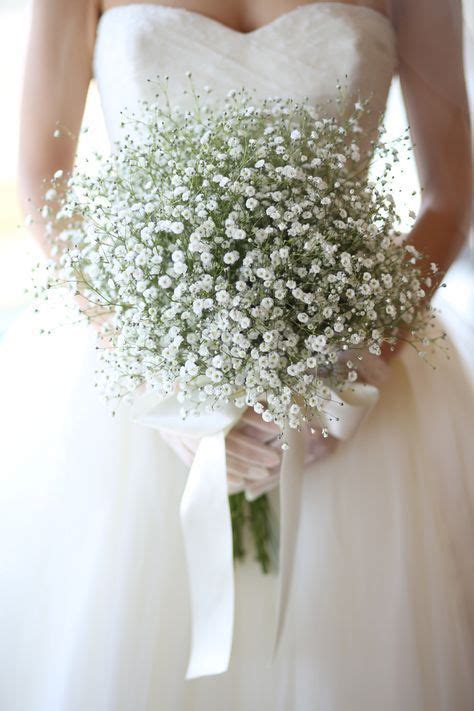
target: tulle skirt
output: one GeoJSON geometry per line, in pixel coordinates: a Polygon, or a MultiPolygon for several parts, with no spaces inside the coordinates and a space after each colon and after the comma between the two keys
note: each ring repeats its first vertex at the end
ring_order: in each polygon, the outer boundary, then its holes
{"type": "MultiPolygon", "coordinates": [[[[268,664],[275,617],[276,573],[264,575],[250,553],[236,568],[236,603],[233,647],[229,670],[225,674],[185,681],[190,642],[190,612],[183,542],[179,522],[179,503],[188,471],[158,432],[131,423],[127,406],[113,417],[94,387],[96,355],[93,333],[85,326],[68,326],[42,337],[29,310],[12,326],[0,348],[0,564],[0,709],[8,711],[263,711],[470,711],[474,706],[474,417],[472,381],[450,340],[450,359],[439,353],[431,369],[408,347],[395,360],[377,406],[352,441],[341,444],[331,457],[305,470],[294,574],[282,644],[273,665],[268,664]]],[[[270,493],[272,509],[278,516],[278,489],[270,493]]]]}

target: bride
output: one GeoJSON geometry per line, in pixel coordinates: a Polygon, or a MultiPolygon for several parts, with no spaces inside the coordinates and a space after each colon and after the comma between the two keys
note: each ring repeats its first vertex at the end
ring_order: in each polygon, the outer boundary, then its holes
{"type": "MultiPolygon", "coordinates": [[[[275,614],[277,575],[264,575],[251,556],[236,565],[234,631],[229,666],[186,680],[192,620],[178,507],[197,442],[133,424],[125,408],[112,418],[94,388],[95,336],[87,326],[68,326],[40,336],[32,309],[11,327],[0,350],[1,433],[0,538],[0,705],[3,711],[176,711],[210,709],[288,711],[471,711],[474,707],[474,503],[473,387],[451,340],[449,360],[442,353],[431,370],[407,347],[382,353],[386,369],[370,369],[364,377],[379,386],[380,399],[350,440],[307,434],[307,448],[286,620],[275,660],[268,664],[275,614]]],[[[42,202],[45,179],[72,167],[88,84],[95,76],[111,141],[120,137],[120,110],[151,96],[148,78],[167,74],[178,95],[191,68],[198,83],[212,85],[221,94],[244,83],[262,95],[308,96],[315,104],[334,97],[338,80],[344,76],[351,92],[372,97],[373,130],[384,107],[394,72],[399,72],[423,192],[419,213],[409,240],[445,271],[460,251],[469,229],[471,190],[470,132],[462,59],[460,0],[325,2],[188,0],[185,4],[115,3],[93,0],[35,0],[24,84],[20,156],[20,192],[26,214],[42,202]],[[57,125],[68,127],[68,135],[53,136],[57,125]]],[[[266,424],[250,409],[225,438],[229,493],[244,490],[251,499],[266,490],[277,512],[280,453],[273,424],[266,424]]],[[[48,249],[40,226],[34,227],[35,237],[48,249]]]]}

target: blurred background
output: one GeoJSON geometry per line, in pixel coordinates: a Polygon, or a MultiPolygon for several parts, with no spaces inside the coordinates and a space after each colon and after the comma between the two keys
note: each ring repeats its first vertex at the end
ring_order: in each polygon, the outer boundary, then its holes
{"type": "MultiPolygon", "coordinates": [[[[0,0],[0,88],[3,108],[0,115],[0,337],[27,304],[29,299],[25,293],[32,267],[40,256],[27,232],[23,227],[17,199],[15,182],[18,136],[18,118],[24,55],[29,25],[29,3],[25,0],[0,0]]],[[[474,239],[472,233],[469,242],[448,275],[446,288],[439,291],[439,305],[448,315],[453,331],[461,333],[459,345],[472,363],[471,353],[474,342],[474,239]]],[[[89,94],[84,122],[89,131],[81,137],[79,151],[83,154],[93,148],[103,145],[106,138],[96,87],[92,82],[89,94]]],[[[465,57],[468,86],[472,107],[474,107],[474,0],[465,0],[465,57]]],[[[395,79],[391,90],[386,117],[386,124],[390,136],[400,136],[408,125],[397,80],[395,79]]],[[[413,189],[416,193],[407,209],[416,209],[418,203],[417,180],[413,161],[408,154],[399,169],[398,180],[405,196],[413,189]]]]}

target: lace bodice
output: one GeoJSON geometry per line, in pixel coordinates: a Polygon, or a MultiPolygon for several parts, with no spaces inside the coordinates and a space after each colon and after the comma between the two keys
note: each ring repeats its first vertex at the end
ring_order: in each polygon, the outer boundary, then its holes
{"type": "Polygon", "coordinates": [[[99,21],[94,57],[94,68],[110,138],[114,140],[119,137],[120,109],[134,110],[141,99],[151,99],[157,91],[156,83],[147,80],[168,75],[170,99],[184,104],[191,98],[182,94],[183,89],[189,88],[186,72],[192,70],[197,88],[209,85],[218,96],[243,85],[256,91],[257,95],[290,96],[297,99],[308,97],[311,102],[324,106],[337,95],[336,85],[338,81],[345,86],[348,105],[355,96],[372,97],[374,127],[384,107],[396,63],[394,31],[388,18],[370,8],[340,3],[318,2],[299,6],[249,34],[235,31],[210,18],[186,9],[145,3],[117,6],[105,12],[99,21]]]}

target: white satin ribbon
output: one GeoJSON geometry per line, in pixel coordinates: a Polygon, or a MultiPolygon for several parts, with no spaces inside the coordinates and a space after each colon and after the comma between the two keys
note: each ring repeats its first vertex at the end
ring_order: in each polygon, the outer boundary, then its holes
{"type": "Polygon", "coordinates": [[[321,419],[329,434],[338,439],[347,440],[351,438],[362,422],[373,408],[378,400],[379,396],[379,389],[374,385],[358,383],[354,383],[337,393],[331,390],[329,400],[325,405],[321,414],[321,419]]]}
{"type": "Polygon", "coordinates": [[[234,601],[232,531],[229,507],[225,505],[227,498],[227,488],[226,477],[221,474],[226,471],[225,437],[223,431],[202,437],[194,458],[180,506],[180,514],[185,546],[190,587],[192,618],[192,637],[191,654],[186,675],[187,679],[224,672],[228,667],[233,635],[234,601]]]}
{"type": "MultiPolygon", "coordinates": [[[[133,422],[160,430],[185,434],[201,438],[187,480],[180,504],[180,517],[187,562],[190,593],[192,643],[186,679],[225,672],[228,668],[231,653],[234,621],[234,577],[232,527],[228,499],[225,442],[225,435],[238,421],[245,410],[230,403],[210,413],[182,418],[176,392],[163,397],[150,392],[136,399],[132,413],[133,422]]],[[[279,572],[276,621],[271,662],[277,654],[284,626],[293,572],[294,552],[297,538],[303,469],[305,456],[306,433],[288,427],[284,434],[290,448],[283,451],[280,473],[280,517],[279,572]]],[[[348,440],[375,404],[380,391],[374,386],[356,383],[337,395],[332,390],[322,416],[323,424],[334,437],[348,440]]]]}
{"type": "Polygon", "coordinates": [[[221,673],[227,670],[232,646],[234,611],[234,579],[232,525],[228,501],[225,442],[225,435],[238,421],[245,410],[230,403],[210,413],[182,418],[176,392],[162,398],[151,391],[135,401],[132,413],[134,422],[166,432],[179,433],[201,438],[187,479],[180,505],[180,518],[187,562],[190,593],[191,621],[191,652],[185,679],[221,673]]]}

